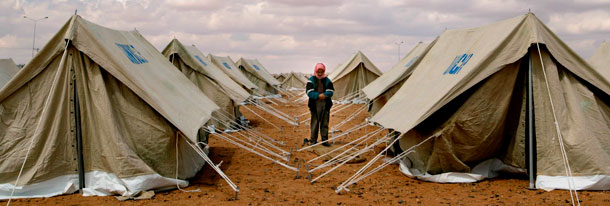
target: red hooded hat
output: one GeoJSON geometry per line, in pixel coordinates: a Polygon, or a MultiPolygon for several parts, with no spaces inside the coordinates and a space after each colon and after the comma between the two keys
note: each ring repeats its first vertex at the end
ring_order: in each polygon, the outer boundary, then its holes
{"type": "Polygon", "coordinates": [[[313,75],[320,79],[321,79],[327,76],[327,74],[325,72],[326,68],[325,70],[325,65],[322,63],[317,63],[315,67],[313,75]],[[318,76],[317,74],[319,70],[325,71],[324,72],[322,76],[318,76]]]}

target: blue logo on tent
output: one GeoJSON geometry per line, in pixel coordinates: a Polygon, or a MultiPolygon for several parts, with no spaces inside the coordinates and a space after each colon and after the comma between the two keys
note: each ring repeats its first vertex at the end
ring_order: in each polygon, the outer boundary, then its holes
{"type": "Polygon", "coordinates": [[[445,71],[443,74],[444,75],[448,73],[451,74],[456,74],[466,65],[473,55],[472,53],[470,54],[465,54],[467,53],[461,55],[457,55],[453,61],[445,71]]]}
{"type": "Polygon", "coordinates": [[[407,68],[413,64],[413,62],[420,56],[416,56],[410,60],[405,66],[405,68],[407,68]]]}
{"type": "Polygon", "coordinates": [[[205,66],[207,66],[207,63],[202,60],[198,55],[195,55],[195,57],[199,62],[205,66]]]}
{"type": "Polygon", "coordinates": [[[144,58],[140,52],[135,49],[133,45],[131,45],[115,43],[119,48],[121,48],[124,53],[131,62],[135,64],[139,64],[148,63],[148,60],[144,58]]]}
{"type": "Polygon", "coordinates": [[[225,62],[223,62],[223,66],[228,69],[231,69],[229,65],[225,62]]]}
{"type": "Polygon", "coordinates": [[[254,63],[253,67],[257,70],[260,70],[260,68],[256,65],[254,63]]]}

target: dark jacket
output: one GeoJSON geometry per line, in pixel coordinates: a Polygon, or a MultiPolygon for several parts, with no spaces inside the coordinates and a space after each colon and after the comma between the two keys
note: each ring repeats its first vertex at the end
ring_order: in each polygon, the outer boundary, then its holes
{"type": "MultiPolygon", "coordinates": [[[[318,99],[319,93],[317,90],[317,77],[313,76],[312,75],[306,85],[306,93],[309,98],[308,107],[309,107],[311,111],[315,111],[316,105],[316,103],[318,99]]],[[[332,102],[331,97],[332,97],[334,92],[334,88],[333,84],[329,78],[328,77],[324,77],[321,81],[323,83],[323,87],[325,92],[323,94],[327,97],[325,98],[326,106],[327,104],[326,110],[330,110],[332,106],[332,102]]]]}

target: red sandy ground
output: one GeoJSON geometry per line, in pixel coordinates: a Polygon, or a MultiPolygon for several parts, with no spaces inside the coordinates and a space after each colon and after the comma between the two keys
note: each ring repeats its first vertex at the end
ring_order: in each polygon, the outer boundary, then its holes
{"type": "MultiPolygon", "coordinates": [[[[296,173],[270,161],[216,138],[210,140],[210,158],[215,162],[223,161],[221,168],[241,189],[237,200],[233,199],[234,193],[227,183],[208,166],[204,167],[195,178],[190,180],[190,186],[185,189],[190,190],[199,188],[201,192],[185,192],[174,190],[157,193],[151,200],[131,200],[120,202],[113,196],[97,197],[84,197],[79,194],[65,195],[48,198],[19,199],[13,201],[11,205],[193,205],[372,205],[571,205],[570,192],[563,190],[547,191],[526,189],[528,182],[524,177],[511,177],[497,178],[469,184],[440,184],[411,179],[398,172],[398,165],[391,165],[350,187],[351,192],[335,193],[334,189],[367,163],[346,164],[312,185],[301,170],[301,178],[295,179],[296,173]]],[[[286,150],[302,145],[303,139],[309,135],[308,126],[304,124],[295,128],[275,117],[249,106],[259,114],[283,128],[281,132],[245,109],[241,110],[256,130],[287,143],[286,150]]],[[[610,191],[578,191],[582,205],[610,205],[610,191]]],[[[290,115],[297,115],[309,111],[304,103],[287,105],[273,106],[290,115]]],[[[354,105],[331,116],[331,125],[337,124],[363,105],[354,105]]],[[[311,152],[296,152],[290,164],[294,166],[295,159],[308,160],[315,157],[311,152]]],[[[352,121],[341,128],[345,130],[363,121],[369,115],[364,111],[352,121]]],[[[369,126],[350,135],[343,141],[352,140],[374,130],[369,126]]],[[[384,145],[375,148],[376,152],[371,152],[364,155],[369,160],[386,145],[384,145]]],[[[314,178],[326,169],[313,173],[314,178]]],[[[308,114],[300,119],[308,118],[308,114]]]]}

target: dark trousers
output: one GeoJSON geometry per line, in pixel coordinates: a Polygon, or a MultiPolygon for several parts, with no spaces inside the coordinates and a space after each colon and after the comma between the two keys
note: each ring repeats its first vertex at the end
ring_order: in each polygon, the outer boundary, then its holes
{"type": "Polygon", "coordinates": [[[328,138],[329,113],[329,110],[326,109],[326,102],[324,101],[317,101],[315,111],[311,111],[311,120],[310,125],[311,133],[310,140],[312,143],[316,143],[318,138],[318,133],[320,132],[321,137],[322,141],[327,140],[328,138]]]}

